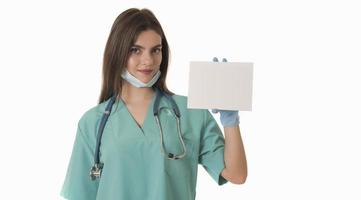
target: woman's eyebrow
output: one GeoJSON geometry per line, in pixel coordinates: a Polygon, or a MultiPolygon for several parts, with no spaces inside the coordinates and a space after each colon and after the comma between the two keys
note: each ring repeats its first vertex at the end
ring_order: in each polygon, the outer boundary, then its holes
{"type": "MultiPolygon", "coordinates": [[[[141,49],[145,49],[146,48],[140,45],[134,44],[133,47],[136,47],[141,49]]],[[[161,44],[157,44],[159,45],[154,45],[156,46],[152,47],[152,49],[160,47],[162,47],[162,45],[161,44]]]]}

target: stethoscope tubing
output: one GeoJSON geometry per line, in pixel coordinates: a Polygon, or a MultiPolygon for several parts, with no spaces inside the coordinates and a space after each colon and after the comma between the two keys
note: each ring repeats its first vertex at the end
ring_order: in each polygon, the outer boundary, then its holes
{"type": "MultiPolygon", "coordinates": [[[[161,151],[165,155],[167,159],[175,160],[183,158],[186,154],[186,148],[181,134],[180,121],[180,117],[181,117],[179,109],[176,103],[172,97],[164,93],[157,88],[155,88],[156,92],[156,97],[153,108],[153,114],[156,120],[158,127],[160,131],[160,135],[161,151]],[[177,155],[170,153],[167,154],[164,149],[163,132],[162,128],[160,124],[159,115],[159,105],[161,97],[164,97],[170,102],[175,115],[176,115],[177,125],[177,129],[179,140],[181,141],[183,150],[182,154],[177,155]]],[[[96,140],[96,145],[94,159],[94,164],[91,169],[90,174],[91,179],[94,180],[100,177],[103,166],[103,163],[100,162],[100,151],[101,141],[104,130],[104,128],[109,117],[114,103],[115,103],[116,97],[114,94],[110,99],[103,114],[99,127],[96,140]]]]}

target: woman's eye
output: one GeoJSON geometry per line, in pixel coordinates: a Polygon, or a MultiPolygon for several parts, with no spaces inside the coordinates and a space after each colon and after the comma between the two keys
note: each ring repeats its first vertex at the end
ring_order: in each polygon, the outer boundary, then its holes
{"type": "Polygon", "coordinates": [[[160,53],[161,51],[161,49],[159,48],[157,48],[153,50],[155,54],[156,53],[160,53]]]}
{"type": "Polygon", "coordinates": [[[130,52],[133,53],[137,54],[141,51],[137,48],[134,48],[134,47],[130,49],[130,52]]]}

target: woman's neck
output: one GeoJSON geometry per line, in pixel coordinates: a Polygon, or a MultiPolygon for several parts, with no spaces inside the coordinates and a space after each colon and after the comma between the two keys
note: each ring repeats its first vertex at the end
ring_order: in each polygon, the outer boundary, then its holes
{"type": "Polygon", "coordinates": [[[152,87],[148,88],[138,88],[130,84],[126,81],[123,81],[121,98],[126,102],[135,103],[140,103],[152,99],[154,92],[153,88],[152,87]]]}

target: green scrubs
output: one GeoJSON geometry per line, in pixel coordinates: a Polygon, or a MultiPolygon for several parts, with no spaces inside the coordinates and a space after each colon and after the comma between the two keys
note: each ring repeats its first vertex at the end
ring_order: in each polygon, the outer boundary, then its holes
{"type": "MultiPolygon", "coordinates": [[[[87,111],[78,122],[78,127],[70,161],[64,183],[60,195],[70,200],[194,200],[196,193],[197,172],[198,164],[202,165],[219,186],[227,182],[221,175],[224,166],[224,137],[214,118],[207,109],[187,109],[187,97],[178,95],[172,95],[179,108],[181,115],[180,121],[183,138],[186,148],[186,156],[178,160],[168,160],[161,151],[160,132],[153,114],[153,105],[155,100],[156,92],[147,111],[146,117],[142,126],[139,126],[130,113],[122,100],[116,100],[104,129],[100,150],[100,160],[104,165],[101,178],[93,182],[90,178],[89,173],[94,161],[94,154],[98,129],[102,115],[109,100],[102,103],[87,111]]],[[[161,110],[160,120],[163,131],[164,148],[167,153],[182,154],[182,146],[178,137],[176,122],[171,111],[163,108],[171,108],[170,102],[165,98],[161,98],[159,109],[161,110]]]]}

